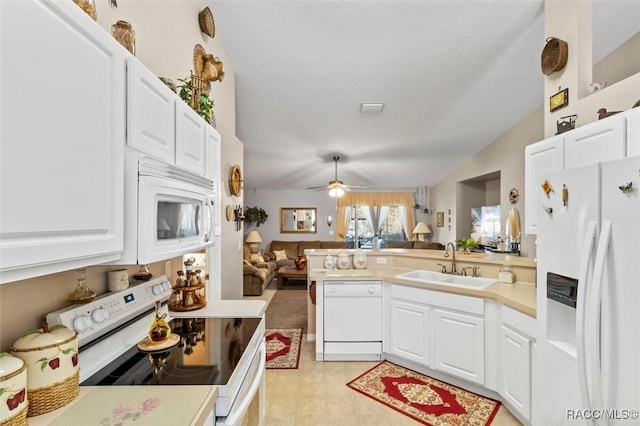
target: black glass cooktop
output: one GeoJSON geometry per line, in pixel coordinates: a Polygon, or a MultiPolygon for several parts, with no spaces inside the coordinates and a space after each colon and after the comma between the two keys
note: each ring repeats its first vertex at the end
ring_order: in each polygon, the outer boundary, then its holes
{"type": "Polygon", "coordinates": [[[179,343],[172,348],[151,352],[141,352],[136,345],[85,381],[80,384],[86,386],[119,385],[226,385],[260,323],[261,318],[175,318],[169,322],[173,333],[180,336],[179,343]]]}

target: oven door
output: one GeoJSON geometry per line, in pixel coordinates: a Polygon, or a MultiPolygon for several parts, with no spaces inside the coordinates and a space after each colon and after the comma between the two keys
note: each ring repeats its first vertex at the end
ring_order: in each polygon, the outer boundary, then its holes
{"type": "Polygon", "coordinates": [[[263,338],[255,354],[235,400],[232,405],[227,417],[217,417],[216,422],[217,426],[264,425],[266,405],[266,389],[265,382],[266,360],[266,351],[265,340],[263,338]]]}
{"type": "Polygon", "coordinates": [[[201,187],[190,183],[151,176],[145,176],[141,174],[139,180],[138,203],[138,263],[149,263],[162,260],[181,255],[186,252],[200,250],[213,244],[213,238],[215,214],[213,190],[201,187]]]}

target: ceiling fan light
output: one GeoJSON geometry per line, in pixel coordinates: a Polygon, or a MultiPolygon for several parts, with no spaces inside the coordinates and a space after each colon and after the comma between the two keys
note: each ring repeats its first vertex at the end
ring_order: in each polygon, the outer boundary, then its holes
{"type": "Polygon", "coordinates": [[[329,195],[332,197],[336,197],[337,193],[336,188],[331,188],[329,191],[329,195]]]}
{"type": "Polygon", "coordinates": [[[339,197],[343,196],[345,192],[344,191],[341,187],[338,187],[336,190],[336,196],[339,197]]]}

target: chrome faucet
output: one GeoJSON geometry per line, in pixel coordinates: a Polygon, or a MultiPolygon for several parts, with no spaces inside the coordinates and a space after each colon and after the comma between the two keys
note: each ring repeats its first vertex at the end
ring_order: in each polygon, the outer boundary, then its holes
{"type": "Polygon", "coordinates": [[[451,245],[452,256],[451,271],[449,272],[446,271],[446,268],[442,268],[444,273],[457,274],[456,262],[455,255],[455,245],[453,242],[449,242],[446,246],[446,251],[445,249],[444,257],[448,257],[449,255],[449,248],[451,245]]]}

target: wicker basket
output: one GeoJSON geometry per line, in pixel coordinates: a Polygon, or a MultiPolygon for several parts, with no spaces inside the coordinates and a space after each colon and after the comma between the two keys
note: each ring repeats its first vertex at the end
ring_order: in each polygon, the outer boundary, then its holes
{"type": "Polygon", "coordinates": [[[199,23],[201,31],[206,34],[213,38],[215,35],[215,26],[213,16],[211,11],[209,7],[205,7],[199,14],[199,23]]]}
{"type": "Polygon", "coordinates": [[[0,421],[0,426],[24,426],[28,425],[27,418],[28,406],[28,402],[16,415],[3,421],[0,421]]]}
{"type": "Polygon", "coordinates": [[[29,405],[28,412],[28,417],[36,416],[47,413],[63,406],[74,400],[79,394],[79,370],[75,374],[62,381],[49,386],[36,389],[28,389],[27,396],[29,405]]]}
{"type": "Polygon", "coordinates": [[[563,40],[553,37],[549,37],[543,50],[541,56],[541,67],[543,74],[548,75],[561,70],[566,66],[568,55],[568,44],[563,40]]]}

